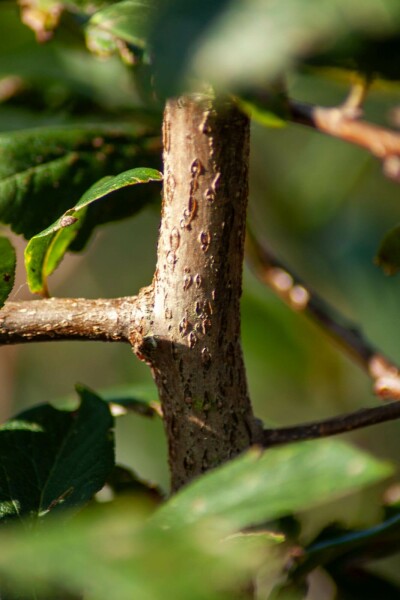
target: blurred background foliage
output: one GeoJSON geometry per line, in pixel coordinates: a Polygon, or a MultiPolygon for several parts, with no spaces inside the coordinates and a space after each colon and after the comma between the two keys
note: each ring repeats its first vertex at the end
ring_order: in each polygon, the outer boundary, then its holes
{"type": "MultiPolygon", "coordinates": [[[[399,308],[400,288],[399,277],[388,278],[374,263],[374,257],[384,233],[399,222],[399,185],[383,177],[381,165],[366,152],[295,124],[273,129],[252,124],[250,199],[250,218],[260,235],[301,277],[343,313],[361,326],[369,339],[400,364],[400,313],[399,308]]],[[[143,103],[128,69],[117,55],[103,60],[88,53],[78,25],[68,15],[49,44],[38,44],[33,33],[21,23],[16,1],[0,2],[0,132],[73,122],[134,121],[138,114],[152,124],[160,118],[143,103]]],[[[287,308],[245,268],[242,308],[242,337],[251,395],[257,415],[270,424],[291,424],[375,405],[369,379],[309,321],[287,308]]],[[[0,348],[1,418],[39,402],[63,402],[77,381],[101,393],[110,388],[156,396],[148,368],[134,358],[129,347],[115,344],[54,343],[0,348]]],[[[82,256],[68,256],[50,282],[53,295],[73,297],[109,297],[135,294],[140,287],[151,283],[155,262],[159,209],[153,206],[131,220],[101,228],[82,256]]],[[[161,422],[130,415],[117,420],[117,462],[133,467],[140,475],[166,488],[168,480],[164,437],[161,422]]],[[[352,78],[345,72],[338,70],[335,59],[327,70],[314,65],[295,66],[291,58],[297,47],[286,54],[290,97],[330,106],[344,101],[352,78]]],[[[396,459],[400,450],[400,424],[395,422],[352,434],[354,441],[381,457],[396,459]]],[[[373,122],[388,123],[400,100],[400,84],[377,81],[368,95],[364,116],[373,122]]],[[[351,525],[368,525],[376,519],[382,488],[360,494],[345,502],[351,525]]],[[[304,518],[306,537],[314,535],[329,510],[332,519],[343,515],[343,502],[327,508],[320,519],[314,510],[312,522],[304,518]]],[[[29,297],[21,265],[11,300],[20,300],[29,297]]],[[[221,28],[209,35],[210,48],[216,35],[228,45],[234,38],[237,15],[231,13],[232,27],[224,39],[221,28]]],[[[207,44],[195,62],[201,74],[209,52],[207,44]]],[[[20,264],[25,241],[15,238],[20,254],[20,264]]],[[[230,84],[236,76],[233,70],[223,83],[230,84]]],[[[215,78],[224,65],[214,64],[215,78]]],[[[236,59],[240,49],[232,42],[236,59]]],[[[264,65],[260,65],[254,76],[256,80],[264,65]]],[[[311,42],[316,45],[321,40],[317,35],[311,42]]],[[[373,27],[371,18],[364,27],[373,27]]]]}

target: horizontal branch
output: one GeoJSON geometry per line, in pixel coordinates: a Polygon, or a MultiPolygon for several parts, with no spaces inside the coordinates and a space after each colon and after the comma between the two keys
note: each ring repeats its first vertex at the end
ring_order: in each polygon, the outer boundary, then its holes
{"type": "Polygon", "coordinates": [[[90,340],[123,342],[130,343],[130,336],[133,326],[140,316],[140,308],[137,296],[112,299],[83,299],[55,298],[29,301],[7,302],[0,312],[0,345],[57,340],[90,340]]]}
{"type": "Polygon", "coordinates": [[[374,382],[374,391],[380,398],[400,399],[400,373],[398,367],[388,359],[365,338],[359,328],[346,320],[331,306],[307,286],[279,260],[273,254],[265,245],[261,243],[248,231],[247,240],[247,259],[251,267],[259,279],[266,284],[294,310],[298,312],[302,312],[309,317],[320,327],[352,358],[367,372],[374,382]]]}
{"type": "Polygon", "coordinates": [[[291,117],[293,122],[305,125],[324,133],[367,149],[373,155],[382,160],[385,174],[392,179],[400,180],[400,133],[360,120],[356,117],[357,113],[346,105],[330,108],[313,105],[290,100],[291,117]]]}
{"type": "Polygon", "coordinates": [[[350,413],[323,420],[288,427],[269,429],[264,429],[262,445],[267,448],[273,446],[296,442],[327,437],[344,433],[400,418],[400,402],[395,401],[376,407],[363,409],[350,413]]]}

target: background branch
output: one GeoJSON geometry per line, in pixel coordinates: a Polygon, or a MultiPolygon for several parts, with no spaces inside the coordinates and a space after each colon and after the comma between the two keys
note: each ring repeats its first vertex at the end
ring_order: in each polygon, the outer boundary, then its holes
{"type": "Polygon", "coordinates": [[[263,433],[263,447],[269,447],[298,441],[302,441],[332,436],[344,433],[400,418],[400,402],[394,401],[381,406],[359,410],[354,412],[323,420],[288,427],[269,429],[265,429],[263,433]]]}
{"type": "Polygon", "coordinates": [[[112,299],[87,299],[57,298],[29,301],[7,302],[0,312],[0,345],[55,340],[91,340],[125,342],[130,343],[130,335],[135,323],[140,317],[141,311],[137,296],[112,299]]]}
{"type": "Polygon", "coordinates": [[[266,284],[293,309],[308,316],[319,326],[349,355],[367,372],[374,382],[374,392],[382,398],[391,398],[400,399],[400,373],[398,367],[388,359],[377,349],[367,341],[360,330],[341,315],[306,285],[280,261],[273,254],[265,245],[260,243],[249,230],[246,245],[246,257],[253,271],[262,282],[266,284]]]}
{"type": "Polygon", "coordinates": [[[342,106],[329,108],[303,103],[294,100],[290,100],[291,117],[293,122],[305,125],[332,136],[362,147],[366,149],[373,155],[382,160],[385,174],[391,178],[400,181],[400,134],[385,128],[355,118],[356,112],[348,107],[346,103],[342,106]]]}

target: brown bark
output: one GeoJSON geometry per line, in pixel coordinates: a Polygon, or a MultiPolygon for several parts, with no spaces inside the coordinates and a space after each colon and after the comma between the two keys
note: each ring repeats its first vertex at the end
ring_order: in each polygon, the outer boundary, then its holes
{"type": "Polygon", "coordinates": [[[349,432],[386,422],[400,418],[400,402],[394,401],[382,406],[362,409],[351,413],[343,414],[330,418],[312,422],[286,427],[270,429],[265,429],[263,435],[263,440],[261,445],[267,448],[274,446],[301,441],[324,438],[349,432]]]}
{"type": "Polygon", "coordinates": [[[81,299],[55,298],[32,301],[7,302],[0,312],[0,344],[15,344],[35,341],[74,340],[86,340],[130,342],[130,337],[132,322],[136,322],[141,319],[140,306],[140,300],[136,297],[110,299],[81,299]]]}
{"type": "Polygon", "coordinates": [[[216,103],[208,97],[186,97],[167,101],[164,119],[164,193],[158,249],[158,259],[154,282],[152,317],[141,339],[136,339],[136,348],[150,364],[160,393],[169,447],[169,457],[173,491],[177,489],[194,477],[235,456],[259,438],[259,427],[253,416],[248,394],[240,341],[240,304],[248,182],[249,120],[229,101],[216,103]]]}

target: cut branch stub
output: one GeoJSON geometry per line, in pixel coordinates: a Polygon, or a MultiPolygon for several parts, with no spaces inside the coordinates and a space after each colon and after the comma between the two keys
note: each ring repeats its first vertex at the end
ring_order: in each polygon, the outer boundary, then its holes
{"type": "Polygon", "coordinates": [[[164,193],[158,251],[157,268],[154,279],[154,308],[148,331],[138,349],[151,365],[162,403],[168,442],[173,491],[177,489],[192,478],[238,454],[258,439],[258,426],[254,420],[248,396],[245,372],[240,343],[240,304],[248,182],[249,120],[230,102],[216,102],[209,97],[186,97],[167,101],[164,119],[164,193]]]}

